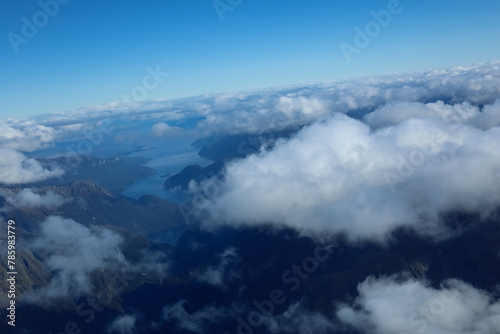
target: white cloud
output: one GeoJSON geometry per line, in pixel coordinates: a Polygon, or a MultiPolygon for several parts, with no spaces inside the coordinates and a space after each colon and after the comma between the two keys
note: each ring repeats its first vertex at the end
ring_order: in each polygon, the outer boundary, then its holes
{"type": "Polygon", "coordinates": [[[159,122],[161,123],[154,124],[152,128],[151,132],[153,136],[158,138],[165,137],[169,137],[179,135],[179,134],[181,130],[180,128],[171,126],[163,122],[159,122]]]}
{"type": "Polygon", "coordinates": [[[362,115],[388,103],[401,101],[412,102],[435,102],[442,100],[449,104],[461,104],[465,102],[473,105],[491,104],[500,97],[500,62],[485,63],[463,67],[458,67],[442,70],[425,71],[314,84],[306,86],[293,86],[204,97],[185,101],[187,110],[196,101],[200,111],[206,118],[198,124],[199,133],[203,135],[211,133],[227,134],[248,133],[256,133],[262,130],[275,130],[307,124],[338,112],[343,113],[358,112],[362,115]]]}
{"type": "Polygon", "coordinates": [[[439,118],[449,123],[464,124],[471,124],[483,129],[489,129],[500,125],[500,99],[497,99],[493,105],[487,105],[481,110],[478,106],[474,106],[467,102],[461,104],[451,105],[447,105],[440,101],[433,103],[424,104],[416,102],[392,102],[382,106],[373,112],[368,114],[364,117],[364,121],[374,129],[396,125],[406,120],[413,118],[439,118]]]}
{"type": "Polygon", "coordinates": [[[177,327],[183,330],[195,333],[204,333],[207,325],[214,323],[221,319],[232,315],[232,311],[222,307],[218,307],[214,305],[208,305],[192,313],[187,313],[185,306],[187,302],[185,300],[181,300],[176,303],[171,305],[165,306],[163,310],[163,320],[170,322],[175,322],[177,327]]]}
{"type": "Polygon", "coordinates": [[[22,184],[41,181],[52,178],[61,176],[64,172],[61,168],[58,167],[51,170],[45,168],[35,159],[28,158],[23,154],[12,149],[8,148],[0,148],[0,183],[9,184],[22,184]]]}
{"type": "Polygon", "coordinates": [[[392,126],[401,123],[406,120],[413,118],[439,118],[451,123],[464,123],[479,113],[479,108],[468,103],[453,105],[447,105],[440,101],[433,103],[424,104],[417,102],[398,102],[387,103],[364,117],[367,124],[376,129],[382,127],[392,126]]]}
{"type": "Polygon", "coordinates": [[[500,302],[494,300],[487,292],[479,290],[464,282],[457,280],[446,280],[439,289],[432,288],[427,283],[416,281],[397,282],[394,277],[377,279],[369,278],[358,286],[359,296],[352,305],[340,305],[337,310],[337,316],[341,321],[354,327],[365,333],[382,334],[418,333],[441,334],[492,334],[497,333],[500,326],[500,302]]]}
{"type": "MultiPolygon", "coordinates": [[[[158,124],[167,123],[173,120],[182,121],[205,118],[196,122],[196,131],[198,136],[207,136],[213,134],[226,134],[257,133],[262,130],[280,130],[284,128],[300,126],[322,119],[336,112],[344,113],[355,112],[361,116],[388,103],[401,101],[412,102],[435,102],[442,100],[449,104],[460,104],[467,102],[476,105],[491,104],[500,97],[500,61],[441,70],[433,70],[313,84],[280,87],[223,94],[205,95],[196,97],[168,100],[147,101],[130,104],[112,104],[86,107],[72,112],[46,115],[38,119],[39,123],[48,127],[57,125],[63,120],[74,122],[119,117],[128,121],[156,119],[158,124]]],[[[163,128],[169,129],[162,125],[158,125],[159,134],[163,128]]],[[[63,127],[57,129],[65,132],[63,127]]]]}
{"type": "Polygon", "coordinates": [[[0,146],[24,152],[29,152],[50,146],[56,139],[58,133],[54,128],[32,122],[23,122],[20,124],[10,124],[5,121],[0,121],[0,146]]]}
{"type": "Polygon", "coordinates": [[[496,127],[500,126],[500,99],[497,99],[493,105],[485,105],[481,113],[475,116],[471,121],[471,123],[482,129],[488,129],[492,127],[496,127]]]}
{"type": "Polygon", "coordinates": [[[61,196],[51,191],[48,191],[42,194],[38,192],[34,192],[33,189],[27,188],[15,193],[11,193],[3,192],[7,204],[15,208],[29,208],[44,207],[53,209],[64,204],[68,199],[61,196]]]}
{"type": "Polygon", "coordinates": [[[73,133],[81,132],[84,128],[84,124],[82,123],[74,123],[72,124],[62,125],[58,128],[64,132],[73,133]]]}
{"type": "Polygon", "coordinates": [[[235,248],[230,247],[217,256],[217,264],[210,266],[200,273],[197,276],[198,281],[223,289],[227,289],[227,284],[233,282],[241,277],[239,266],[241,260],[235,248]]]}
{"type": "MultiPolygon", "coordinates": [[[[366,124],[343,115],[337,115],[327,121],[315,124],[302,130],[293,139],[278,141],[272,152],[265,152],[228,164],[224,182],[212,179],[197,187],[192,187],[194,193],[208,187],[220,190],[214,198],[200,198],[199,205],[210,217],[206,224],[228,224],[243,225],[273,223],[287,225],[308,234],[347,232],[352,239],[382,239],[399,226],[410,226],[423,233],[437,235],[445,230],[439,223],[439,215],[454,210],[480,212],[485,216],[500,205],[500,128],[494,127],[484,131],[467,124],[452,124],[438,118],[409,119],[395,125],[372,132],[366,124]]],[[[428,105],[420,104],[411,107],[427,110],[428,105]]],[[[436,104],[443,109],[449,109],[446,105],[436,104]]]]}
{"type": "Polygon", "coordinates": [[[123,334],[132,334],[137,332],[136,329],[136,319],[135,315],[123,315],[118,317],[109,325],[108,330],[110,334],[114,333],[123,334]]]}
{"type": "Polygon", "coordinates": [[[88,228],[70,219],[66,219],[55,216],[50,216],[42,223],[40,235],[33,241],[32,248],[42,254],[45,266],[54,273],[50,285],[37,289],[36,295],[28,296],[30,300],[49,302],[51,298],[71,296],[77,296],[91,291],[92,285],[89,277],[90,273],[98,269],[109,268],[118,266],[123,267],[129,265],[119,247],[122,243],[122,237],[108,229],[100,227],[88,228]]]}
{"type": "Polygon", "coordinates": [[[32,303],[42,304],[47,306],[57,302],[59,298],[77,298],[94,293],[103,305],[109,302],[108,296],[118,295],[127,284],[123,281],[134,279],[137,273],[145,273],[154,279],[161,279],[165,277],[167,268],[166,257],[163,253],[140,248],[126,243],[122,236],[109,228],[101,226],[95,226],[87,227],[71,219],[67,219],[56,216],[49,216],[40,224],[40,232],[30,244],[30,248],[51,272],[52,276],[50,284],[36,289],[30,293],[23,294],[23,300],[32,303]],[[122,250],[134,246],[134,260],[130,261],[125,256],[122,250]],[[106,283],[105,288],[96,291],[102,283],[106,283]],[[101,275],[102,280],[95,281],[96,275],[101,275]]]}

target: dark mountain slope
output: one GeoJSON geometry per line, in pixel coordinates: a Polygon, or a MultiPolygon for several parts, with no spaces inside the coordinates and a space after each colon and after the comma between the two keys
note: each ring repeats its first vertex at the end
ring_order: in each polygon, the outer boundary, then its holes
{"type": "MultiPolygon", "coordinates": [[[[50,215],[55,215],[74,220],[85,225],[111,225],[126,229],[134,233],[145,235],[185,224],[177,205],[154,196],[144,196],[137,200],[113,195],[99,185],[92,181],[78,180],[66,186],[50,186],[37,189],[41,194],[51,192],[64,198],[67,202],[57,208],[35,207],[23,207],[7,212],[0,213],[6,219],[14,219],[22,227],[29,231],[33,231],[37,229],[40,222],[50,215]]],[[[9,194],[13,195],[21,189],[4,189],[4,197],[9,194]]]]}

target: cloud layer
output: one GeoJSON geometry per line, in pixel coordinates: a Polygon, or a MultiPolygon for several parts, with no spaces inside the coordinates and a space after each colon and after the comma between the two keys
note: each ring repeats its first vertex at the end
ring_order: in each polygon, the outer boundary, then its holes
{"type": "Polygon", "coordinates": [[[373,129],[392,126],[399,124],[406,120],[414,118],[439,118],[449,123],[460,124],[470,124],[481,129],[486,130],[500,125],[500,98],[491,105],[486,105],[482,109],[467,102],[460,104],[448,105],[440,101],[433,103],[424,104],[416,102],[392,102],[380,107],[373,112],[368,114],[364,117],[364,121],[373,129]]]}
{"type": "Polygon", "coordinates": [[[308,124],[336,113],[352,113],[363,115],[389,103],[401,101],[414,102],[435,102],[442,100],[449,104],[459,104],[466,102],[476,105],[491,104],[500,96],[500,62],[492,62],[448,69],[416,72],[350,80],[330,82],[305,86],[292,86],[249,92],[244,92],[200,98],[185,106],[189,110],[196,110],[206,118],[197,125],[201,134],[217,133],[221,134],[256,133],[263,130],[276,130],[308,124]]]}
{"type": "Polygon", "coordinates": [[[486,216],[500,205],[500,127],[495,126],[499,102],[483,109],[493,111],[484,115],[467,104],[450,106],[443,103],[427,104],[413,103],[408,107],[406,103],[393,104],[382,108],[367,117],[369,123],[376,124],[375,131],[361,121],[339,114],[330,119],[305,128],[289,141],[280,140],[271,152],[264,151],[228,165],[224,181],[212,179],[199,186],[191,185],[196,194],[202,189],[210,188],[219,190],[214,198],[202,198],[198,205],[210,216],[209,223],[242,225],[273,223],[286,225],[310,234],[346,232],[351,238],[376,239],[380,240],[397,227],[408,226],[424,233],[437,235],[445,231],[439,221],[440,215],[455,210],[478,212],[486,216]],[[451,115],[470,110],[469,121],[482,124],[481,129],[467,122],[467,117],[456,123],[451,115]],[[392,117],[387,115],[384,108],[390,108],[392,117]]]}
{"type": "Polygon", "coordinates": [[[0,124],[0,145],[23,152],[38,150],[57,142],[88,139],[90,133],[100,138],[104,134],[109,137],[111,127],[121,134],[125,132],[138,132],[138,128],[147,124],[153,136],[174,135],[177,127],[195,129],[195,135],[201,137],[215,134],[222,135],[274,131],[306,125],[337,113],[352,113],[361,116],[382,106],[398,101],[430,103],[442,100],[449,104],[461,104],[465,102],[475,105],[492,104],[500,95],[500,62],[493,62],[452,68],[330,82],[272,88],[224,94],[217,94],[171,100],[159,100],[125,104],[111,103],[107,105],[90,106],[73,111],[43,115],[33,120],[3,120],[0,124]],[[112,125],[103,128],[100,124],[104,119],[112,125]]]}

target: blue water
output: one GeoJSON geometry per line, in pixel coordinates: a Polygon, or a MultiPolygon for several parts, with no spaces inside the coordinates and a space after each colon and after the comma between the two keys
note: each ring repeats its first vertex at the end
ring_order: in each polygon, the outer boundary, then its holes
{"type": "MultiPolygon", "coordinates": [[[[170,121],[154,118],[148,118],[148,114],[144,114],[144,119],[135,117],[131,119],[126,115],[109,116],[113,127],[111,132],[102,133],[102,141],[94,145],[85,145],[91,151],[84,154],[102,158],[121,157],[142,157],[147,161],[144,165],[154,169],[156,173],[146,178],[138,180],[126,188],[122,195],[137,199],[144,195],[154,195],[175,203],[182,203],[190,198],[187,194],[174,193],[163,190],[163,184],[168,178],[163,176],[167,174],[174,175],[178,173],[187,166],[193,164],[198,164],[203,167],[207,166],[213,162],[198,156],[199,149],[191,145],[198,137],[196,131],[196,124],[201,118],[200,117],[181,121],[170,121]],[[178,126],[177,132],[168,137],[158,138],[153,135],[152,129],[155,124],[162,121],[167,122],[172,126],[178,126]],[[182,133],[178,129],[182,128],[182,133]]],[[[75,149],[79,143],[89,141],[78,133],[76,138],[63,138],[49,147],[33,152],[27,156],[40,157],[51,157],[60,156],[68,153],[68,148],[75,149]]],[[[57,124],[52,125],[57,128],[57,124]]]]}
{"type": "Polygon", "coordinates": [[[174,175],[178,173],[187,166],[193,164],[198,164],[203,167],[207,166],[213,162],[198,156],[198,150],[190,145],[191,141],[176,141],[174,145],[169,145],[153,148],[146,151],[131,153],[129,157],[144,157],[150,160],[144,165],[154,169],[157,172],[151,176],[144,179],[140,179],[128,187],[122,194],[125,196],[137,199],[144,195],[152,195],[157,196],[168,201],[180,204],[190,199],[188,194],[167,191],[163,188],[163,184],[168,178],[167,174],[174,175]]]}

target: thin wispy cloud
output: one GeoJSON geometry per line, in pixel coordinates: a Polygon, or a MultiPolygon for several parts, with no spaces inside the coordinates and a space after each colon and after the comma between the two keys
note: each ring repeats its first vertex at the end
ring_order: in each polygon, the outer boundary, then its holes
{"type": "Polygon", "coordinates": [[[240,264],[241,260],[235,248],[230,247],[217,256],[215,264],[197,273],[197,277],[198,281],[221,289],[227,289],[227,284],[231,283],[241,278],[240,264]]]}
{"type": "Polygon", "coordinates": [[[126,314],[118,317],[112,321],[112,322],[108,327],[108,332],[111,334],[115,333],[116,334],[132,334],[137,332],[136,325],[137,320],[135,315],[130,315],[126,314]]]}

